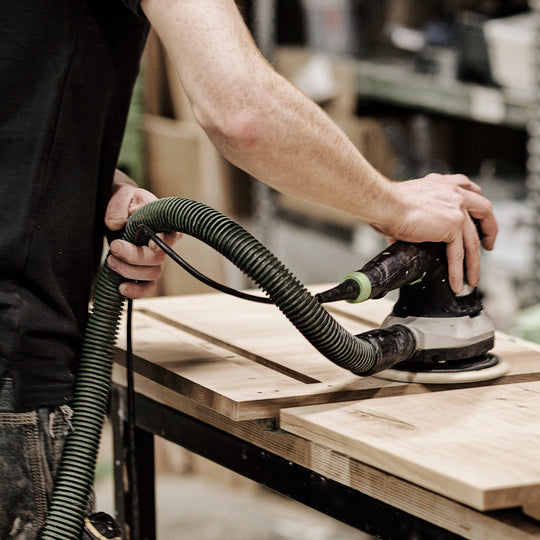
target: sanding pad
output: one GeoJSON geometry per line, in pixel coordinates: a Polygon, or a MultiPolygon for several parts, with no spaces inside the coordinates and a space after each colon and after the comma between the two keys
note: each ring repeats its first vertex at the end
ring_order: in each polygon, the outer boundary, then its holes
{"type": "Polygon", "coordinates": [[[497,364],[483,369],[464,371],[420,371],[416,372],[393,369],[389,369],[373,375],[378,378],[400,382],[410,382],[426,384],[454,384],[484,381],[491,380],[502,376],[508,372],[510,368],[507,362],[499,360],[497,364]]]}

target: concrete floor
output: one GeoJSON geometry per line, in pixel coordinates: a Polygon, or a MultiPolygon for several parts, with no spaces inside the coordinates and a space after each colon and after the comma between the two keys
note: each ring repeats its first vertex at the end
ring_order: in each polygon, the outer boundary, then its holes
{"type": "MultiPolygon", "coordinates": [[[[190,472],[179,473],[178,469],[187,468],[174,462],[175,456],[181,456],[178,461],[185,461],[186,451],[172,445],[167,447],[167,452],[175,455],[163,465],[163,445],[159,444],[157,455],[159,473],[156,480],[157,536],[159,540],[367,540],[371,537],[305,506],[273,492],[208,462],[201,464],[202,458],[195,458],[196,468],[190,472]]],[[[110,430],[106,425],[103,436],[97,470],[96,491],[97,510],[114,514],[111,441],[110,430]]]]}

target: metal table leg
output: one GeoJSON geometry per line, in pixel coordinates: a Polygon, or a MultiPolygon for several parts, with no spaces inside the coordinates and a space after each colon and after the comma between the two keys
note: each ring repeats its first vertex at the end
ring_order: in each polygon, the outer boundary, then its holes
{"type": "MultiPolygon", "coordinates": [[[[456,540],[462,537],[359,492],[249,443],[173,409],[169,408],[141,395],[136,395],[136,405],[138,430],[147,432],[141,438],[142,444],[148,444],[153,432],[166,439],[293,499],[369,534],[388,540],[425,539],[456,540]]],[[[153,484],[149,476],[154,473],[146,448],[139,448],[137,454],[145,474],[140,476],[140,506],[141,524],[146,529],[155,531],[154,496],[153,484]]],[[[126,508],[127,503],[124,491],[124,450],[119,432],[115,437],[115,468],[117,472],[115,480],[118,508],[126,508]]],[[[124,390],[116,386],[114,393],[118,401],[124,390]]],[[[121,428],[117,421],[114,425],[115,432],[121,428]]]]}
{"type": "Polygon", "coordinates": [[[115,503],[115,516],[119,524],[126,532],[128,539],[156,540],[155,491],[154,447],[154,436],[153,432],[136,427],[135,439],[136,449],[134,458],[137,470],[138,491],[139,499],[135,505],[132,504],[129,477],[127,473],[129,444],[128,437],[127,418],[125,418],[125,390],[121,387],[113,386],[111,396],[111,412],[110,417],[113,430],[115,503]],[[136,522],[139,523],[139,535],[130,534],[133,521],[132,508],[137,517],[136,522]]]}

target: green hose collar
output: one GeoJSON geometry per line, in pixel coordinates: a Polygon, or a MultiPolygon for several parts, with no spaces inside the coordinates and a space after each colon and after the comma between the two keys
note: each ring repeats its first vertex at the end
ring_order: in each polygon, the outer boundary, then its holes
{"type": "Polygon", "coordinates": [[[352,303],[359,303],[364,301],[370,298],[372,287],[370,282],[366,274],[356,271],[350,273],[343,278],[340,283],[350,280],[356,282],[359,288],[359,293],[357,297],[353,299],[348,299],[347,302],[352,303]]]}

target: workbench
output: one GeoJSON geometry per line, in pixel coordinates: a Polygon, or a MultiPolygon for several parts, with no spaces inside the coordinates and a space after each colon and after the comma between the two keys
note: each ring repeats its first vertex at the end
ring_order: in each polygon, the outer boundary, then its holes
{"type": "MultiPolygon", "coordinates": [[[[457,385],[431,385],[392,382],[375,376],[360,378],[326,360],[305,340],[275,306],[258,304],[217,293],[188,296],[155,298],[135,301],[133,314],[136,432],[135,460],[138,465],[136,515],[130,515],[129,494],[126,477],[126,333],[121,331],[113,373],[111,417],[114,431],[116,502],[119,522],[139,521],[143,538],[155,538],[154,435],[163,437],[245,476],[374,536],[389,539],[540,539],[540,495],[540,346],[499,332],[494,352],[511,365],[508,373],[497,380],[457,385]]],[[[393,306],[388,300],[371,300],[361,304],[338,303],[326,305],[329,312],[352,333],[357,334],[379,325],[393,306]]]]}

